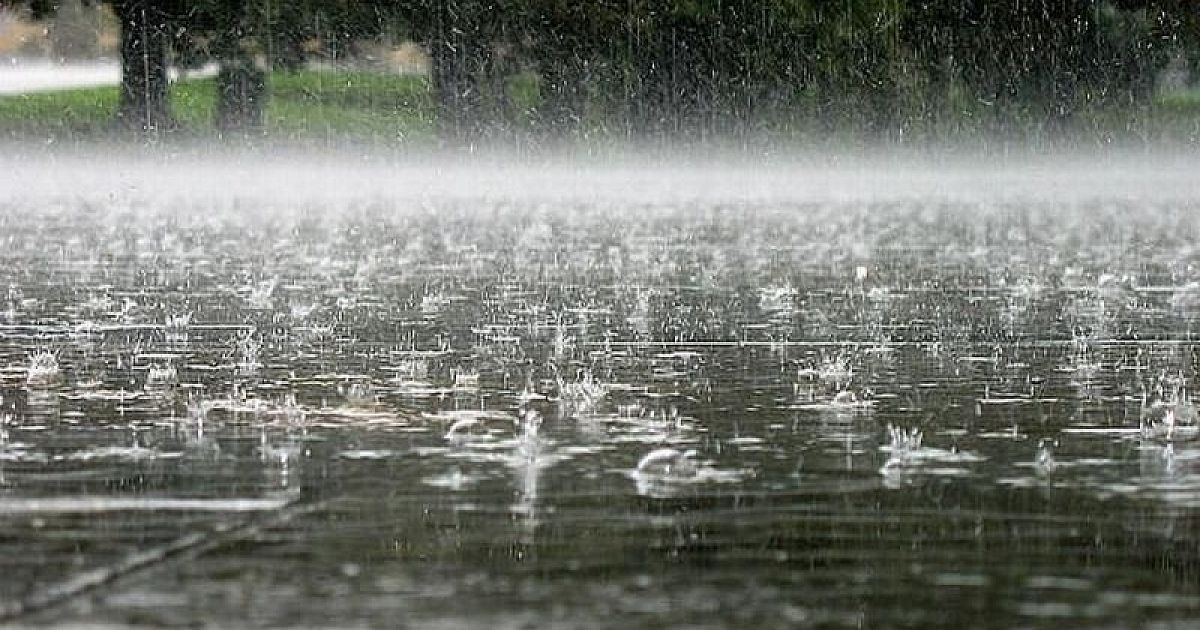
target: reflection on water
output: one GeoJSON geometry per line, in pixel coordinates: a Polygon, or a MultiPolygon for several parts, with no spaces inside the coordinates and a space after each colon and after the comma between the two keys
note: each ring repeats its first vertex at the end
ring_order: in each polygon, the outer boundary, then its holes
{"type": "Polygon", "coordinates": [[[1199,617],[1196,524],[1200,498],[1193,327],[1200,308],[1197,216],[1186,202],[982,203],[927,202],[670,205],[548,205],[468,199],[394,206],[384,202],[259,214],[234,202],[186,209],[91,199],[45,207],[5,206],[0,339],[0,567],[0,615],[50,623],[316,625],[336,623],[606,627],[614,625],[972,625],[985,614],[999,625],[1194,623],[1199,617]]]}

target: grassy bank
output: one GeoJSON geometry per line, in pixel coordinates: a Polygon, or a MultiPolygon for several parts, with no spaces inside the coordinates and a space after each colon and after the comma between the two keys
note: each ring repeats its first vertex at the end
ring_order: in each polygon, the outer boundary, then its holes
{"type": "MultiPolygon", "coordinates": [[[[319,142],[336,138],[385,142],[430,139],[433,135],[433,108],[427,81],[421,77],[355,72],[305,71],[273,74],[270,81],[270,94],[264,114],[266,138],[319,142]]],[[[113,118],[120,94],[117,86],[75,89],[0,97],[0,137],[45,142],[79,142],[114,139],[127,134],[113,128],[113,118]]],[[[214,138],[215,79],[182,79],[170,87],[171,108],[180,126],[177,136],[183,139],[214,138]]]]}
{"type": "MultiPolygon", "coordinates": [[[[1013,128],[987,119],[985,111],[957,110],[957,114],[912,121],[900,132],[881,137],[864,134],[859,125],[797,110],[781,121],[764,120],[753,126],[753,135],[743,146],[876,146],[878,142],[941,146],[957,144],[996,148],[996,140],[1035,147],[1057,144],[1064,139],[1067,146],[1125,145],[1192,145],[1200,141],[1200,89],[1169,93],[1140,108],[1099,110],[1077,113],[1061,137],[1052,137],[1034,122],[1013,128]]],[[[272,74],[262,139],[304,145],[323,145],[366,142],[385,145],[433,143],[435,126],[433,101],[426,78],[357,71],[309,71],[272,74]]],[[[113,127],[118,98],[117,86],[79,89],[0,97],[0,139],[48,144],[85,144],[99,141],[130,140],[130,134],[113,127]]],[[[176,82],[171,89],[171,106],[180,128],[172,137],[183,141],[219,139],[214,126],[215,80],[190,78],[176,82]]],[[[507,129],[515,139],[533,127],[532,114],[538,103],[537,80],[523,74],[507,86],[507,129]]],[[[579,135],[579,142],[594,148],[629,143],[622,125],[591,122],[579,135]]],[[[725,138],[734,147],[745,139],[725,138]]]]}

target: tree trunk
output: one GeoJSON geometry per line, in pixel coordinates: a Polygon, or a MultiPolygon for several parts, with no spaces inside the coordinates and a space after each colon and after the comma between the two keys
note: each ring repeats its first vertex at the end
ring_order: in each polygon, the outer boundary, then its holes
{"type": "Polygon", "coordinates": [[[163,14],[152,0],[122,0],[114,3],[114,8],[121,25],[121,58],[122,72],[120,100],[117,115],[118,124],[125,128],[151,132],[171,130],[176,126],[170,113],[168,97],[168,49],[170,41],[169,29],[163,14]]]}
{"type": "Polygon", "coordinates": [[[289,72],[295,72],[303,69],[307,57],[304,47],[304,34],[298,26],[285,24],[272,30],[269,35],[272,39],[271,49],[274,54],[270,61],[274,69],[289,72]]]}
{"type": "Polygon", "coordinates": [[[429,45],[432,84],[437,110],[437,122],[441,135],[448,141],[457,142],[471,139],[482,127],[483,99],[480,68],[486,65],[484,55],[487,43],[480,41],[480,34],[472,15],[455,2],[447,2],[442,5],[437,16],[434,30],[435,38],[429,45]]]}
{"type": "Polygon", "coordinates": [[[538,113],[538,121],[544,133],[553,138],[562,138],[569,137],[577,131],[582,121],[586,100],[584,80],[584,72],[579,61],[570,58],[570,51],[556,51],[542,62],[540,91],[542,100],[538,113]]]}
{"type": "MultiPolygon", "coordinates": [[[[216,80],[215,126],[223,134],[251,134],[262,130],[264,105],[267,95],[267,72],[256,63],[255,51],[264,49],[264,40],[272,36],[268,27],[271,17],[262,12],[263,7],[255,2],[237,2],[225,0],[222,13],[226,21],[221,31],[213,39],[211,45],[221,63],[216,80]]],[[[269,51],[271,46],[267,43],[265,47],[269,51]]],[[[272,62],[268,58],[267,67],[272,62]]]]}
{"type": "Polygon", "coordinates": [[[481,89],[475,76],[470,71],[469,44],[461,41],[456,43],[444,42],[434,42],[431,47],[431,74],[436,102],[439,130],[448,140],[466,139],[477,129],[482,103],[481,89]]]}
{"type": "Polygon", "coordinates": [[[266,94],[266,80],[265,73],[254,65],[253,60],[246,56],[223,61],[217,77],[217,96],[216,127],[223,133],[250,133],[261,131],[263,124],[263,107],[266,94]]]}

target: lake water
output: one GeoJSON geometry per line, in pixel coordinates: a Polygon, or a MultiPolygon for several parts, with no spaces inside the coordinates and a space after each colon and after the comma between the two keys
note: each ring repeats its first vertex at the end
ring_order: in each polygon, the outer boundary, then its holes
{"type": "Polygon", "coordinates": [[[654,166],[614,169],[210,161],[43,159],[7,165],[0,213],[0,620],[37,625],[396,627],[739,627],[850,626],[1193,627],[1200,622],[1200,452],[1194,403],[1200,307],[1200,196],[1190,164],[1091,167],[1085,162],[1005,168],[654,166]]]}

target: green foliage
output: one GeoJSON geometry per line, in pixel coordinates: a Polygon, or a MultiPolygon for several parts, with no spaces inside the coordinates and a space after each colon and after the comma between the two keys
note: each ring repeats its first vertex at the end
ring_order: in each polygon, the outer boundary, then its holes
{"type": "MultiPolygon", "coordinates": [[[[154,4],[174,27],[177,56],[193,61],[268,58],[278,67],[298,69],[315,45],[337,59],[356,55],[364,41],[394,42],[407,38],[426,44],[432,67],[427,91],[416,92],[366,76],[321,95],[331,128],[371,127],[370,121],[400,113],[417,120],[441,119],[442,128],[470,136],[486,130],[540,128],[550,133],[594,135],[594,131],[641,136],[692,136],[769,134],[834,135],[849,131],[867,138],[892,140],[961,134],[1026,133],[1049,137],[1067,130],[1111,125],[1120,112],[1137,117],[1153,105],[1155,76],[1173,59],[1186,58],[1193,69],[1200,68],[1200,13],[1186,0],[1034,0],[1023,2],[980,0],[668,0],[513,0],[497,2],[463,0],[351,1],[214,0],[186,3],[165,0],[154,4]]],[[[289,121],[310,108],[310,77],[297,77],[298,88],[279,76],[274,90],[289,121]]],[[[56,2],[0,0],[52,12],[56,2]]],[[[115,5],[149,0],[111,0],[115,5]]]]}

